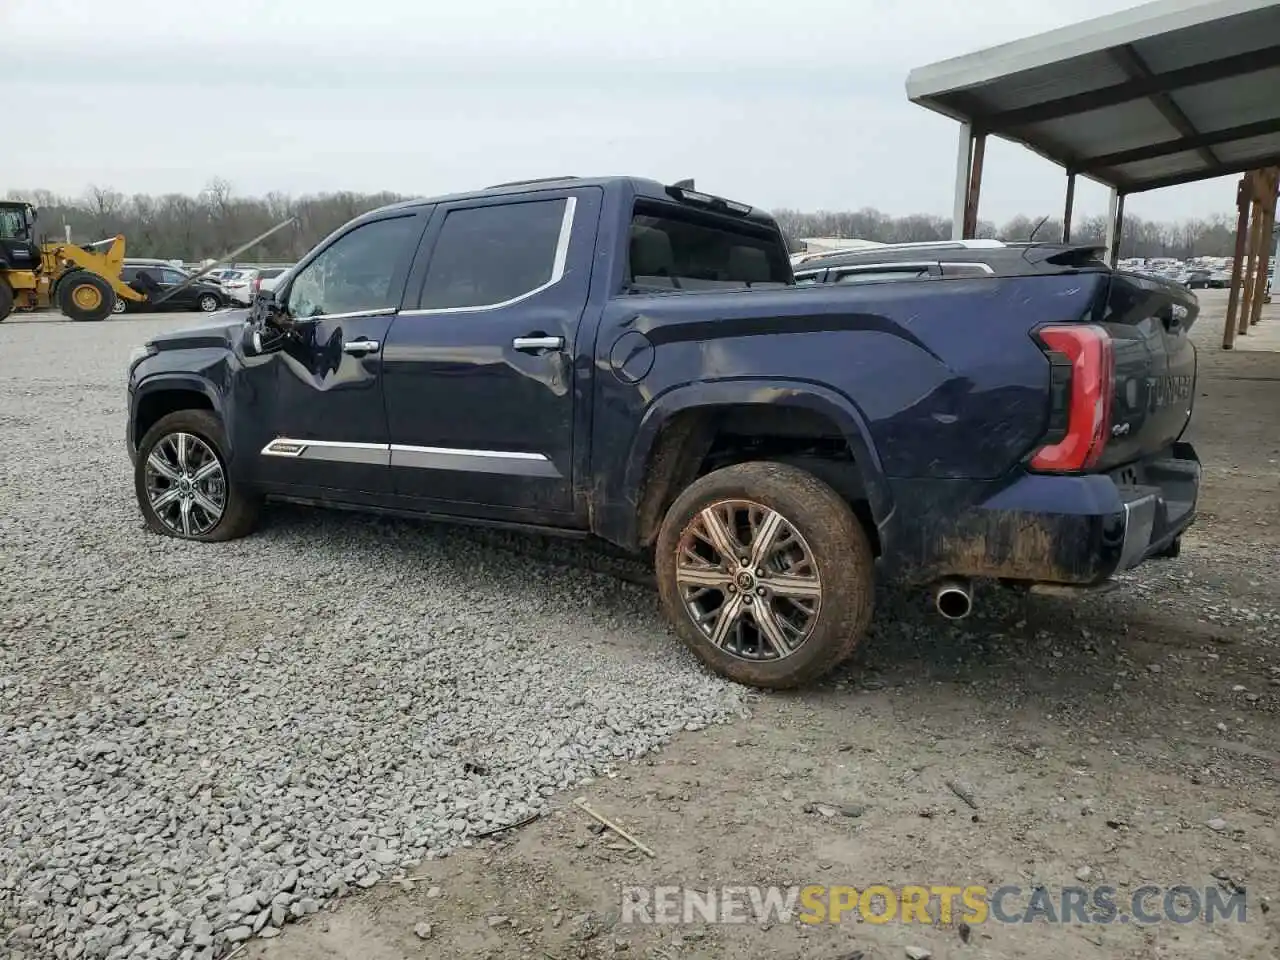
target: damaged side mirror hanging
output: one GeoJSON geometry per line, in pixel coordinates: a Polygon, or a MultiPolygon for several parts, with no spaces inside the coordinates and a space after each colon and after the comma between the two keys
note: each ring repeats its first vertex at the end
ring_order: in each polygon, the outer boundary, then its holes
{"type": "Polygon", "coordinates": [[[262,354],[279,348],[286,337],[296,332],[296,325],[293,321],[286,306],[277,299],[274,292],[260,293],[255,299],[246,321],[244,343],[246,353],[262,354]]]}

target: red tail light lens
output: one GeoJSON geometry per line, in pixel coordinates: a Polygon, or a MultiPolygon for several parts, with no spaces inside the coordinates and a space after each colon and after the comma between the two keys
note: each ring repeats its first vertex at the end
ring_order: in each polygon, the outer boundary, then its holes
{"type": "Polygon", "coordinates": [[[1070,366],[1070,379],[1067,394],[1067,414],[1065,434],[1061,439],[1039,449],[1031,459],[1030,466],[1035,470],[1055,472],[1076,472],[1091,469],[1100,459],[1107,440],[1114,386],[1114,357],[1112,340],[1103,328],[1093,325],[1045,326],[1036,333],[1045,348],[1064,357],[1070,366]]]}
{"type": "Polygon", "coordinates": [[[254,293],[260,292],[261,282],[261,278],[254,278],[253,285],[253,289],[254,293]]]}

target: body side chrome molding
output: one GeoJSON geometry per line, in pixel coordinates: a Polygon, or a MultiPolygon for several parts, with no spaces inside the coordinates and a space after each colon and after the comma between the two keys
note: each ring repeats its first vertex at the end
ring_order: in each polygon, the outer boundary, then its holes
{"type": "Polygon", "coordinates": [[[295,459],[355,463],[425,469],[451,470],[550,477],[561,477],[560,473],[544,454],[532,452],[489,450],[321,440],[306,440],[282,437],[269,442],[261,451],[259,455],[295,459]]]}

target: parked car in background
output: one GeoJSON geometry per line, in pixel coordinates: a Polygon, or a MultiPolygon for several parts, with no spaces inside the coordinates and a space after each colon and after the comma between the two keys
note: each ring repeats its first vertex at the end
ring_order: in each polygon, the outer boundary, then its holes
{"type": "Polygon", "coordinates": [[[330,235],[244,316],[195,330],[158,333],[134,351],[128,370],[128,442],[140,511],[154,532],[191,540],[224,541],[250,533],[263,498],[595,536],[655,562],[660,603],[679,636],[707,665],[741,683],[784,688],[812,681],[848,659],[870,623],[877,579],[932,586],[939,613],[960,619],[973,607],[972,578],[1061,593],[1099,585],[1150,558],[1175,555],[1195,512],[1201,471],[1193,446],[1181,440],[1195,394],[1196,355],[1188,336],[1199,306],[1186,288],[1111,271],[1096,247],[1049,244],[872,251],[798,288],[781,230],[766,212],[678,185],[626,178],[562,178],[400,204],[366,214],[330,235]]]}
{"type": "Polygon", "coordinates": [[[1194,269],[1187,272],[1182,281],[1189,289],[1227,288],[1230,278],[1220,271],[1213,271],[1206,269],[1194,269]]]}
{"type": "Polygon", "coordinates": [[[229,299],[242,305],[247,305],[251,303],[255,292],[254,284],[259,275],[259,270],[239,268],[230,272],[221,279],[221,285],[229,299]]]}
{"type": "Polygon", "coordinates": [[[148,302],[133,302],[117,297],[113,312],[118,313],[152,310],[194,310],[211,313],[228,305],[227,296],[217,284],[207,282],[202,278],[190,283],[192,275],[178,268],[125,261],[121,275],[125,283],[148,296],[148,302]],[[159,298],[164,298],[157,305],[150,302],[159,298]],[[169,292],[176,289],[176,293],[166,297],[169,292]]]}

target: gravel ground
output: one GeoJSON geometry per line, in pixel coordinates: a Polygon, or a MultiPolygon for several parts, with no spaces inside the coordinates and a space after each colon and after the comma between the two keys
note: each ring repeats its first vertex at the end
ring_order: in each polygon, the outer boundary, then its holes
{"type": "Polygon", "coordinates": [[[677,731],[724,721],[740,711],[738,691],[696,668],[661,624],[650,591],[594,572],[525,559],[498,539],[437,527],[296,510],[274,511],[258,536],[228,545],[194,546],[146,533],[135,505],[124,444],[124,364],[129,348],[159,328],[188,325],[194,318],[180,315],[82,325],[22,318],[0,326],[0,938],[13,958],[212,958],[256,933],[265,937],[353,887],[369,887],[407,862],[441,854],[473,834],[540,812],[552,794],[647,752],[677,731]]]}

